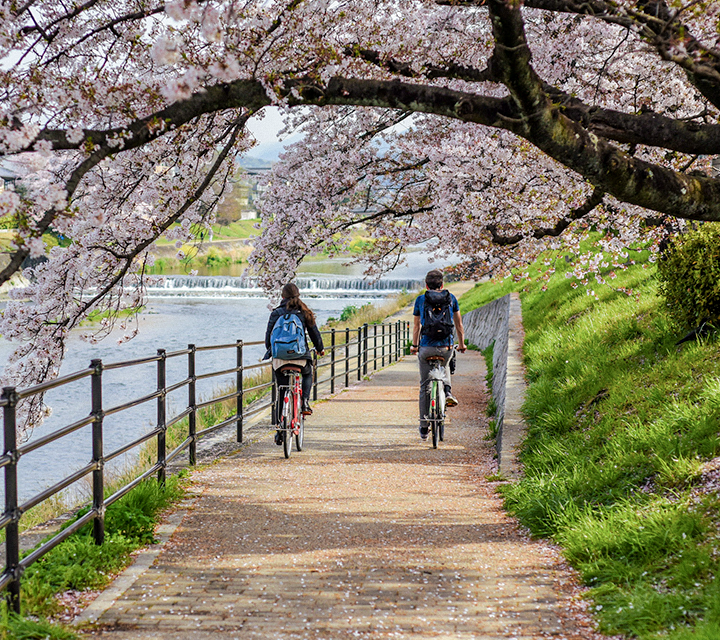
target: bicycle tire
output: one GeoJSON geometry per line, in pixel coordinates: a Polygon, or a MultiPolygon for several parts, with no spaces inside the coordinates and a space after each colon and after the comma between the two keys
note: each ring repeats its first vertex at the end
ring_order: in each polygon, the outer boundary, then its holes
{"type": "Polygon", "coordinates": [[[439,413],[439,404],[440,400],[439,393],[439,385],[437,381],[433,380],[431,389],[430,417],[432,437],[432,444],[434,449],[437,449],[439,432],[439,423],[438,419],[439,413]]]}
{"type": "Polygon", "coordinates": [[[444,420],[445,416],[446,400],[444,390],[444,386],[438,383],[438,394],[439,398],[438,407],[438,433],[439,441],[444,441],[444,420]]]}
{"type": "Polygon", "coordinates": [[[296,449],[298,452],[302,451],[304,440],[304,417],[301,412],[298,417],[299,423],[299,431],[295,437],[296,449]]]}
{"type": "Polygon", "coordinates": [[[288,398],[287,396],[291,394],[290,390],[286,390],[286,396],[283,401],[282,423],[283,443],[283,452],[286,459],[290,457],[290,455],[292,444],[292,436],[290,420],[290,401],[292,397],[288,398]]]}

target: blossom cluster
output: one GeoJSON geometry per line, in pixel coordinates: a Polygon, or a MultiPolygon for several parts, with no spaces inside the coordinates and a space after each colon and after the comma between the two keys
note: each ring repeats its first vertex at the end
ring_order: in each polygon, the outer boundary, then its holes
{"type": "MultiPolygon", "coordinates": [[[[271,173],[262,207],[262,234],[256,244],[252,265],[269,291],[292,276],[303,257],[325,248],[342,253],[356,224],[372,239],[361,257],[372,276],[396,266],[408,247],[421,244],[433,255],[457,255],[484,273],[526,266],[543,249],[564,247],[579,256],[581,240],[591,231],[598,233],[609,256],[607,265],[578,257],[573,270],[579,282],[603,282],[622,264],[627,247],[641,241],[658,245],[665,227],[651,224],[654,213],[599,192],[581,168],[558,162],[516,133],[527,124],[498,109],[496,120],[482,125],[463,115],[462,99],[449,107],[441,101],[455,95],[503,106],[520,99],[498,73],[495,36],[487,5],[410,0],[308,0],[170,0],[163,5],[133,0],[100,0],[82,4],[37,0],[28,3],[0,2],[0,158],[17,175],[14,191],[0,192],[0,213],[15,229],[0,278],[5,283],[30,258],[47,260],[24,272],[27,285],[14,291],[0,322],[0,334],[19,345],[4,371],[3,384],[28,386],[57,374],[68,334],[92,312],[108,317],[87,339],[108,335],[121,311],[142,306],[153,244],[161,235],[178,242],[193,241],[200,225],[207,230],[237,168],[236,159],[255,144],[244,125],[266,105],[278,105],[286,114],[286,132],[301,131],[303,140],[287,149],[271,173]],[[394,108],[387,81],[400,92],[403,83],[423,90],[422,98],[394,108]],[[367,83],[367,95],[331,94],[333,82],[347,78],[367,83]]],[[[634,115],[648,113],[699,126],[717,122],[717,107],[692,80],[715,65],[718,0],[701,0],[684,7],[667,7],[666,29],[651,32],[658,19],[630,0],[615,0],[594,16],[544,8],[529,0],[521,10],[532,70],[561,112],[579,101],[590,120],[598,113],[634,115]]],[[[620,154],[678,174],[709,170],[709,155],[626,140],[619,134],[613,143],[620,154]]],[[[30,418],[43,413],[42,402],[28,409],[30,418]]]]}

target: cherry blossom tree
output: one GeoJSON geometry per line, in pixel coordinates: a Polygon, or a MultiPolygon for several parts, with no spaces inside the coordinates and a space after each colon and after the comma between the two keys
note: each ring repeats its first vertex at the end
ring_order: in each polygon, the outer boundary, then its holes
{"type": "MultiPolygon", "coordinates": [[[[267,289],[293,274],[301,257],[326,245],[342,248],[353,225],[365,224],[375,239],[365,258],[376,272],[392,266],[408,245],[427,240],[433,252],[458,252],[486,270],[524,264],[545,247],[577,246],[582,228],[602,231],[605,248],[619,256],[632,241],[658,238],[662,220],[720,220],[720,183],[710,172],[711,156],[720,153],[720,51],[717,46],[719,2],[659,0],[386,0],[171,0],[3,0],[0,4],[1,59],[0,155],[22,175],[16,190],[0,193],[0,213],[18,225],[0,271],[0,282],[8,281],[29,257],[49,256],[31,272],[31,285],[16,288],[0,322],[0,334],[19,343],[4,378],[23,386],[56,374],[68,332],[91,312],[108,312],[107,330],[118,311],[142,304],[153,242],[163,235],[180,243],[194,238],[198,226],[209,227],[237,158],[255,143],[245,125],[271,104],[286,111],[289,130],[302,129],[304,140],[288,149],[274,170],[263,207],[263,229],[252,262],[267,289]],[[46,247],[49,232],[65,239],[61,246],[46,247]]],[[[600,264],[578,261],[576,275],[602,277],[600,264]]]]}

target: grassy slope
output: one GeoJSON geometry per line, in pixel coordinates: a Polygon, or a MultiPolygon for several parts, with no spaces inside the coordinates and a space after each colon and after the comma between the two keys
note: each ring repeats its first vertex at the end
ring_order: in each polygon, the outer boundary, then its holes
{"type": "MultiPolygon", "coordinates": [[[[63,610],[56,596],[70,590],[102,589],[132,560],[131,553],[153,541],[155,527],[162,511],[181,498],[185,489],[177,476],[171,476],[165,485],[161,485],[154,479],[147,480],[107,508],[105,516],[105,542],[99,546],[94,544],[91,525],[87,525],[29,567],[24,573],[21,582],[21,600],[23,616],[9,615],[5,601],[0,608],[0,640],[73,640],[78,636],[70,629],[45,620],[45,616],[52,616],[63,610]]],[[[87,512],[86,508],[80,511],[79,516],[87,512]]]]}
{"type": "MultiPolygon", "coordinates": [[[[555,275],[543,293],[540,283],[524,283],[523,314],[526,333],[525,360],[530,384],[524,408],[530,431],[522,455],[526,477],[505,489],[506,506],[536,535],[555,538],[589,586],[602,631],[648,638],[720,638],[720,582],[715,580],[720,556],[716,493],[706,491],[708,474],[703,475],[701,463],[720,455],[720,358],[716,343],[675,345],[677,337],[662,314],[652,266],[636,266],[621,274],[614,286],[632,287],[638,297],[629,297],[605,287],[597,287],[598,302],[581,289],[573,290],[562,272],[555,275]]],[[[463,300],[464,311],[520,286],[508,281],[474,288],[463,300]]]]}

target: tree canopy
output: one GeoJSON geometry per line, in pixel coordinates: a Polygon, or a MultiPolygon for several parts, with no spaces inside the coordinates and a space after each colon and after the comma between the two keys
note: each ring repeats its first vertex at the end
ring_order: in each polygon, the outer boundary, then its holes
{"type": "MultiPolygon", "coordinates": [[[[0,192],[0,215],[12,217],[18,230],[0,273],[0,283],[17,273],[25,259],[46,253],[42,235],[50,231],[69,239],[69,245],[52,247],[47,261],[34,269],[32,285],[16,290],[0,324],[0,334],[20,343],[5,378],[25,385],[56,373],[67,335],[90,311],[111,311],[140,304],[152,245],[162,234],[179,242],[190,240],[197,225],[208,225],[236,167],[236,158],[255,144],[246,122],[271,104],[286,111],[289,129],[304,131],[303,139],[289,148],[275,167],[263,204],[263,230],[252,261],[268,290],[292,275],[301,257],[329,242],[339,245],[353,224],[365,223],[375,238],[365,258],[375,272],[393,266],[406,246],[427,240],[432,251],[460,253],[479,272],[525,264],[543,249],[563,245],[577,251],[583,228],[600,231],[604,247],[621,260],[626,247],[642,238],[656,243],[673,220],[720,221],[720,181],[711,173],[711,157],[720,153],[719,1],[613,0],[243,0],[3,0],[0,23],[2,98],[0,106],[0,154],[21,176],[16,190],[0,192]]],[[[576,276],[604,278],[603,263],[577,259],[576,276]]]]}

